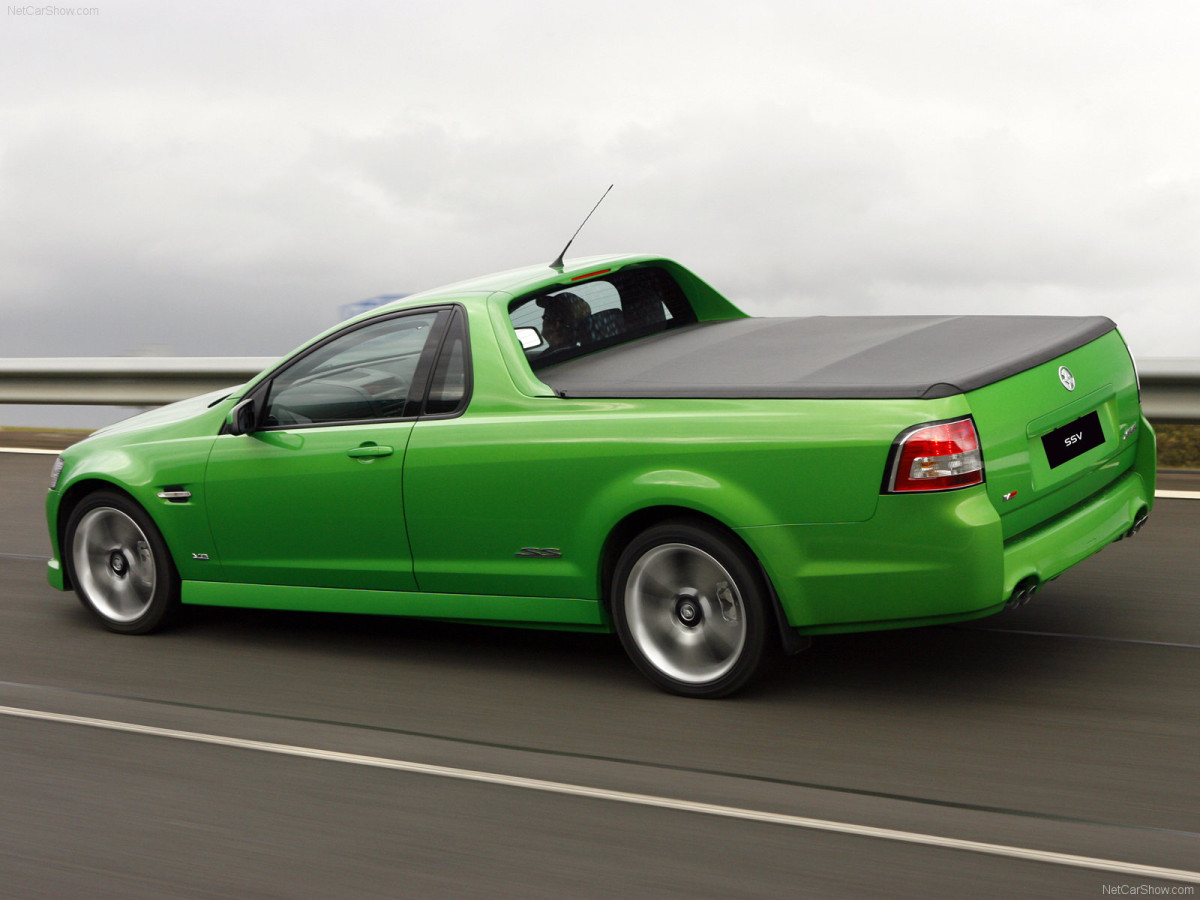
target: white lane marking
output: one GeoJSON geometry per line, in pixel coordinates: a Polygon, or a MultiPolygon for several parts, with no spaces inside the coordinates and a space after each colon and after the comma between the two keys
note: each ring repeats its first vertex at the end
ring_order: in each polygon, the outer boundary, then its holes
{"type": "Polygon", "coordinates": [[[0,447],[0,453],[34,454],[45,455],[57,455],[63,451],[52,449],[30,448],[22,448],[0,447]]]}
{"type": "Polygon", "coordinates": [[[1173,648],[1200,650],[1200,644],[1133,639],[1094,635],[1071,633],[1044,632],[1029,630],[998,628],[966,625],[961,627],[965,630],[971,630],[979,632],[1000,633],[1099,641],[1173,648]]]}
{"type": "Polygon", "coordinates": [[[1133,876],[1196,883],[1200,883],[1200,871],[1175,869],[890,829],[608,789],[393,759],[172,729],[30,709],[0,706],[2,715],[201,743],[317,760],[378,768],[644,806],[873,838],[1116,873],[1133,876]]]}

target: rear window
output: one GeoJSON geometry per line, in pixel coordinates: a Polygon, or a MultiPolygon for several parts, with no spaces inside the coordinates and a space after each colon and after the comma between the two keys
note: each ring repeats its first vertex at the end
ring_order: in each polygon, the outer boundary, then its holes
{"type": "Polygon", "coordinates": [[[536,370],[612,345],[694,322],[696,317],[680,287],[666,271],[657,267],[630,267],[568,286],[556,286],[518,299],[509,306],[510,319],[520,338],[531,367],[536,370]]]}

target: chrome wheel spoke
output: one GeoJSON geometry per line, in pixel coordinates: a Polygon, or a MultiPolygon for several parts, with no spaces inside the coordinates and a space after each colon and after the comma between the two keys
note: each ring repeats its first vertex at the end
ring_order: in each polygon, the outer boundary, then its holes
{"type": "Polygon", "coordinates": [[[642,605],[643,624],[648,634],[657,642],[673,640],[677,629],[673,607],[673,599],[670,598],[642,605]]]}
{"type": "Polygon", "coordinates": [[[145,538],[140,529],[133,521],[122,513],[108,518],[108,527],[118,545],[125,548],[135,547],[139,543],[145,543],[145,538]]]}
{"type": "Polygon", "coordinates": [[[708,641],[703,630],[698,629],[692,629],[677,636],[675,658],[678,664],[683,668],[696,671],[720,662],[719,658],[715,658],[708,650],[708,641]]]}
{"type": "Polygon", "coordinates": [[[117,580],[113,579],[109,593],[109,600],[114,609],[123,616],[135,615],[142,601],[136,591],[134,583],[128,580],[117,580]]]}
{"type": "Polygon", "coordinates": [[[737,650],[742,636],[739,629],[715,624],[704,631],[704,647],[706,651],[714,661],[725,659],[737,650]]]}
{"type": "Polygon", "coordinates": [[[94,518],[88,518],[81,522],[78,532],[89,556],[98,556],[107,553],[110,548],[118,545],[118,539],[110,517],[101,516],[94,518]]]}
{"type": "Polygon", "coordinates": [[[645,597],[648,602],[661,602],[668,605],[673,602],[676,591],[675,584],[666,573],[658,569],[654,569],[646,572],[636,589],[645,597]]]}

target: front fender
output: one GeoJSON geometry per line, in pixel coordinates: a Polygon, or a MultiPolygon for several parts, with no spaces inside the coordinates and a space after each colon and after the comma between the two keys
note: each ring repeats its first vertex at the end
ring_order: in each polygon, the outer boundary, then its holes
{"type": "MultiPolygon", "coordinates": [[[[163,535],[182,579],[212,579],[217,563],[203,499],[204,474],[213,437],[177,439],[145,444],[87,447],[86,442],[64,453],[64,466],[56,489],[47,493],[46,514],[54,556],[52,563],[62,559],[61,538],[72,510],[81,499],[94,491],[110,487],[126,493],[145,510],[163,535]],[[190,492],[191,497],[183,501],[162,498],[157,495],[165,490],[190,492]],[[208,560],[194,558],[193,554],[210,556],[208,560]]],[[[65,576],[60,565],[57,574],[52,564],[50,582],[57,587],[65,587],[65,576]]]]}

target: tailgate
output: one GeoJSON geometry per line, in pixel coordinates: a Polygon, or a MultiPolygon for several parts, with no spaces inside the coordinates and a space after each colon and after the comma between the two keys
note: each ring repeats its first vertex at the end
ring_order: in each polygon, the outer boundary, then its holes
{"type": "Polygon", "coordinates": [[[966,394],[982,444],[988,496],[1000,515],[1006,540],[1066,511],[1109,484],[1132,465],[1139,435],[1140,407],[1136,377],[1128,349],[1115,330],[1053,360],[966,394]]]}

